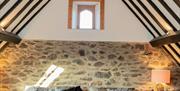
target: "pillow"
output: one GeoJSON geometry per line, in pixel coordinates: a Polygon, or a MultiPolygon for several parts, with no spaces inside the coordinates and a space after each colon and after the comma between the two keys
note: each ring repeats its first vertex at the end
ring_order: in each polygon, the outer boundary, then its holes
{"type": "Polygon", "coordinates": [[[75,87],[64,90],[62,91],[83,91],[80,86],[76,86],[78,87],[75,87]]]}

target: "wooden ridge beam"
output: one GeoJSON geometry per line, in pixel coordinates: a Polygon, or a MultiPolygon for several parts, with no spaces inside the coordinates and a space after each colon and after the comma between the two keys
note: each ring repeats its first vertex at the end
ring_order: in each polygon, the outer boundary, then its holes
{"type": "Polygon", "coordinates": [[[150,44],[154,47],[162,46],[166,44],[168,44],[180,42],[180,31],[178,31],[172,34],[167,34],[156,38],[150,41],[150,44]]]}

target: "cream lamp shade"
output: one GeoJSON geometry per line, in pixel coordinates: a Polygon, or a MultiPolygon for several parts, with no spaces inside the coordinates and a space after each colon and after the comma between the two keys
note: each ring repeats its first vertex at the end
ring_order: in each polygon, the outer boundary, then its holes
{"type": "Polygon", "coordinates": [[[152,70],[151,75],[151,80],[152,82],[161,83],[170,83],[170,70],[152,70]]]}

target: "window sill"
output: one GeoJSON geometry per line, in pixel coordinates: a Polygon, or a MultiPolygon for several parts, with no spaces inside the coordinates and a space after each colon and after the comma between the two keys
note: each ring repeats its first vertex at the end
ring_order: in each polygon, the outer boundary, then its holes
{"type": "Polygon", "coordinates": [[[67,30],[78,31],[103,31],[105,30],[95,29],[69,29],[67,30]]]}

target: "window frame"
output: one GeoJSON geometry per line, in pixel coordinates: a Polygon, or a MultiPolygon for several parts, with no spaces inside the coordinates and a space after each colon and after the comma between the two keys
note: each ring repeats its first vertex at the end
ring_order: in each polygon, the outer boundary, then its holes
{"type": "Polygon", "coordinates": [[[77,14],[73,15],[75,11],[76,12],[78,11],[73,9],[77,9],[77,5],[79,5],[76,3],[86,3],[85,5],[89,4],[92,5],[96,5],[98,6],[99,11],[99,15],[98,16],[99,20],[99,24],[97,24],[97,20],[98,21],[96,17],[97,11],[96,12],[97,8],[95,10],[95,22],[94,20],[95,24],[94,22],[95,25],[93,29],[94,31],[94,29],[96,30],[98,29],[102,31],[103,29],[104,31],[104,0],[69,0],[68,16],[68,29],[79,29],[75,23],[77,23],[77,19],[75,19],[73,18],[75,17],[77,18],[77,14]],[[97,5],[97,4],[98,3],[100,4],[97,5]],[[95,4],[91,4],[94,3],[95,3],[95,4]]]}

